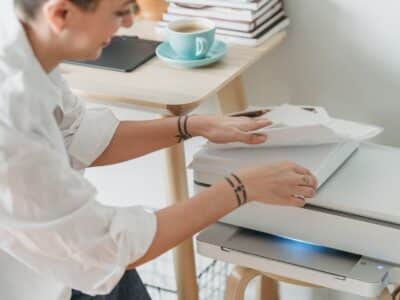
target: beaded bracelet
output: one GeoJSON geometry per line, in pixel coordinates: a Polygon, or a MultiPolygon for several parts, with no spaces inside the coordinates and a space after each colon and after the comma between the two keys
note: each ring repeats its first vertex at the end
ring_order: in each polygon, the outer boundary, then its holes
{"type": "Polygon", "coordinates": [[[179,116],[178,119],[178,135],[175,136],[178,138],[178,143],[179,143],[185,140],[192,138],[192,135],[188,132],[187,128],[187,124],[189,117],[187,114],[185,117],[184,115],[183,125],[183,129],[182,126],[182,116],[179,116]]]}
{"type": "Polygon", "coordinates": [[[238,184],[236,186],[233,182],[229,177],[225,177],[226,181],[230,184],[234,191],[237,199],[238,205],[239,207],[247,202],[247,194],[245,188],[245,187],[239,177],[232,173],[231,172],[231,176],[236,180],[238,184]]]}
{"type": "Polygon", "coordinates": [[[236,174],[232,173],[231,172],[232,177],[236,179],[238,184],[238,191],[241,191],[243,194],[243,203],[247,203],[247,195],[246,190],[244,185],[240,179],[236,174]]]}
{"type": "Polygon", "coordinates": [[[236,189],[234,183],[228,178],[230,177],[225,177],[226,181],[230,184],[234,191],[237,199],[238,205],[239,208],[242,204],[242,200],[241,202],[240,196],[236,189]]]}

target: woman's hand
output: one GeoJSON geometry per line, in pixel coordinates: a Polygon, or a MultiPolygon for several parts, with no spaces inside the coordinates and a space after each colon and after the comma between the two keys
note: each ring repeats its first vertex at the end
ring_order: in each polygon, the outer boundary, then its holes
{"type": "Polygon", "coordinates": [[[302,207],[305,203],[304,198],[312,198],[315,194],[317,186],[317,180],[313,174],[308,170],[292,162],[284,162],[264,165],[241,170],[235,173],[240,178],[244,185],[247,195],[248,201],[259,201],[267,204],[302,207]]]}
{"type": "Polygon", "coordinates": [[[222,144],[234,142],[240,142],[248,144],[257,144],[264,143],[267,139],[267,135],[260,133],[250,133],[253,131],[263,128],[272,124],[268,119],[254,119],[246,117],[213,116],[211,115],[194,115],[189,117],[188,122],[188,132],[193,136],[202,136],[214,143],[222,144]]]}

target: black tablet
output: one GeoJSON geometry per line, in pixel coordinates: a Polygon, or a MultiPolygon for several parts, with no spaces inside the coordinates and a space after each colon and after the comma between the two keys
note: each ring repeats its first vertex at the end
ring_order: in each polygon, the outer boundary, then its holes
{"type": "Polygon", "coordinates": [[[135,36],[115,36],[107,47],[103,49],[101,57],[94,61],[65,61],[68,63],[82,65],[86,66],[106,69],[123,72],[130,72],[150,59],[155,56],[155,49],[161,42],[141,39],[135,36]]]}

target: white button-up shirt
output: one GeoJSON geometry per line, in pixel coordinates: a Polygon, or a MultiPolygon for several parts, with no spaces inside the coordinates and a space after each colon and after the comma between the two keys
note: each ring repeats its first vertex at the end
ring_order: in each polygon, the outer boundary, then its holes
{"type": "Polygon", "coordinates": [[[144,255],[151,244],[156,231],[156,216],[140,206],[126,208],[106,207],[96,201],[96,189],[82,175],[80,171],[91,164],[107,147],[119,123],[108,109],[86,109],[81,100],[73,95],[57,69],[47,75],[35,57],[25,33],[14,12],[11,0],[2,0],[0,6],[0,261],[0,282],[8,282],[8,292],[1,288],[2,299],[24,300],[29,299],[63,300],[70,299],[71,288],[90,294],[107,294],[118,282],[128,265],[144,255]]]}

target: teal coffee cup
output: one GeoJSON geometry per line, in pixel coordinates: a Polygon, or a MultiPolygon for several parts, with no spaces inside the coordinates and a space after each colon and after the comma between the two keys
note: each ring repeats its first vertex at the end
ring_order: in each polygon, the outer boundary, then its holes
{"type": "Polygon", "coordinates": [[[206,19],[199,19],[181,19],[169,23],[167,33],[168,42],[175,53],[180,59],[192,60],[201,59],[205,57],[214,42],[216,29],[214,23],[206,19]]]}

